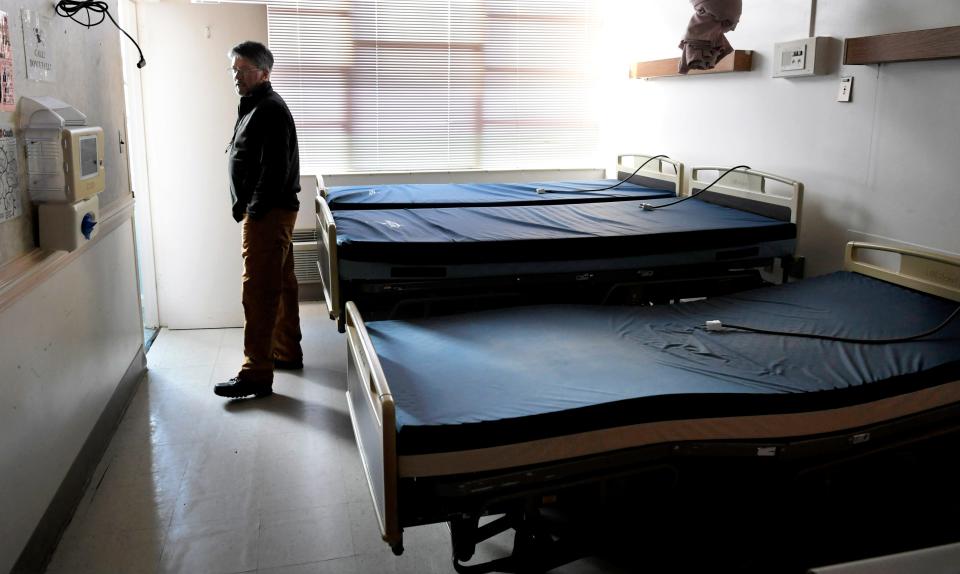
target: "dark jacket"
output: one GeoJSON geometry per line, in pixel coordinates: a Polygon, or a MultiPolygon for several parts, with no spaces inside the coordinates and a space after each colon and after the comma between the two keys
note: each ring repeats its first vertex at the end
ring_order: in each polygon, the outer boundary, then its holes
{"type": "Polygon", "coordinates": [[[300,190],[299,177],[299,156],[296,130],[291,113],[282,98],[273,90],[269,82],[265,82],[241,98],[238,108],[238,117],[228,152],[228,166],[231,194],[233,201],[232,212],[235,220],[241,221],[245,213],[254,219],[258,219],[274,208],[296,211],[299,207],[297,194],[300,190]]]}

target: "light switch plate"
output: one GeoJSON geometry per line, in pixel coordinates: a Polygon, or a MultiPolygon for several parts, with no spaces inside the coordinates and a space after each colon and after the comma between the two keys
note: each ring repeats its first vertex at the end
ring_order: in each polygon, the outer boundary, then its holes
{"type": "Polygon", "coordinates": [[[812,37],[786,42],[775,43],[774,47],[773,70],[772,77],[795,77],[821,75],[829,73],[830,61],[833,55],[833,49],[834,39],[830,37],[812,37]]]}
{"type": "Polygon", "coordinates": [[[852,92],[853,76],[841,76],[840,81],[840,86],[837,99],[838,102],[850,102],[852,99],[852,92]]]}

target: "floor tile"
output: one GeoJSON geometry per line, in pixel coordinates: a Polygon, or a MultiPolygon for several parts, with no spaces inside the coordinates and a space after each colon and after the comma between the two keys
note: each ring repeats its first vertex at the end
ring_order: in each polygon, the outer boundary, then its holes
{"type": "Polygon", "coordinates": [[[357,559],[351,555],[350,557],[340,558],[317,562],[288,566],[274,568],[258,569],[257,574],[365,574],[365,572],[358,569],[357,559]]]}
{"type": "Polygon", "coordinates": [[[333,505],[308,509],[273,513],[266,513],[261,516],[261,531],[259,545],[260,560],[259,567],[264,568],[300,564],[350,556],[354,554],[350,530],[344,527],[349,521],[348,509],[346,504],[333,505]]]}
{"type": "Polygon", "coordinates": [[[251,521],[220,521],[211,523],[178,525],[171,528],[160,562],[159,571],[163,573],[192,574],[198,573],[213,574],[224,574],[256,570],[258,555],[259,520],[251,521]]]}
{"type": "Polygon", "coordinates": [[[169,524],[176,498],[175,492],[161,484],[140,484],[130,486],[120,487],[97,491],[77,526],[90,533],[97,532],[165,529],[169,524]]]}
{"type": "Polygon", "coordinates": [[[113,573],[136,574],[153,574],[158,572],[160,559],[164,541],[164,530],[155,529],[122,532],[116,531],[93,532],[75,539],[68,539],[63,542],[47,568],[47,574],[94,574],[113,573]]]}
{"type": "Polygon", "coordinates": [[[212,329],[182,330],[171,331],[163,328],[151,347],[147,357],[148,368],[177,367],[206,366],[215,363],[220,348],[224,330],[212,329]]]}

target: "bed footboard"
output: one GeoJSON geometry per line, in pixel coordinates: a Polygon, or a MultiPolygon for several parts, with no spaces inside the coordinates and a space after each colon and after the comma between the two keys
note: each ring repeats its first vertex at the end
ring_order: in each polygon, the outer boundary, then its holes
{"type": "Polygon", "coordinates": [[[396,419],[393,399],[377,356],[358,310],[352,302],[348,302],[346,308],[346,330],[348,341],[347,401],[354,433],[382,536],[398,555],[402,551],[402,532],[399,525],[397,497],[396,419]]]}
{"type": "Polygon", "coordinates": [[[331,211],[325,200],[318,194],[315,200],[317,222],[318,254],[318,259],[317,263],[326,305],[331,318],[335,319],[339,317],[341,312],[336,225],[331,211]]]}
{"type": "Polygon", "coordinates": [[[859,242],[848,242],[845,252],[845,269],[923,292],[960,302],[960,258],[898,247],[859,242]],[[883,254],[891,254],[896,261],[881,261],[883,254]]]}

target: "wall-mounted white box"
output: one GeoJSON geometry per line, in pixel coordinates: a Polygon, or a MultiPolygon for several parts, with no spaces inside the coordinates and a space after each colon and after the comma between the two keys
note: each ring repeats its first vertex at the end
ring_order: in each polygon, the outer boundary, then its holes
{"type": "Polygon", "coordinates": [[[72,203],[88,198],[102,191],[105,187],[104,138],[102,127],[86,126],[86,116],[71,106],[55,98],[44,96],[34,98],[24,96],[21,100],[21,113],[20,122],[26,144],[28,191],[33,202],[57,202],[72,203]]]}
{"type": "Polygon", "coordinates": [[[828,37],[815,37],[775,44],[773,63],[773,77],[796,77],[829,74],[830,62],[833,52],[832,46],[834,38],[828,37]]]}
{"type": "Polygon", "coordinates": [[[40,245],[42,249],[53,251],[60,250],[73,251],[95,237],[98,231],[99,223],[99,206],[98,195],[85,200],[73,203],[43,203],[38,205],[40,245]]]}

